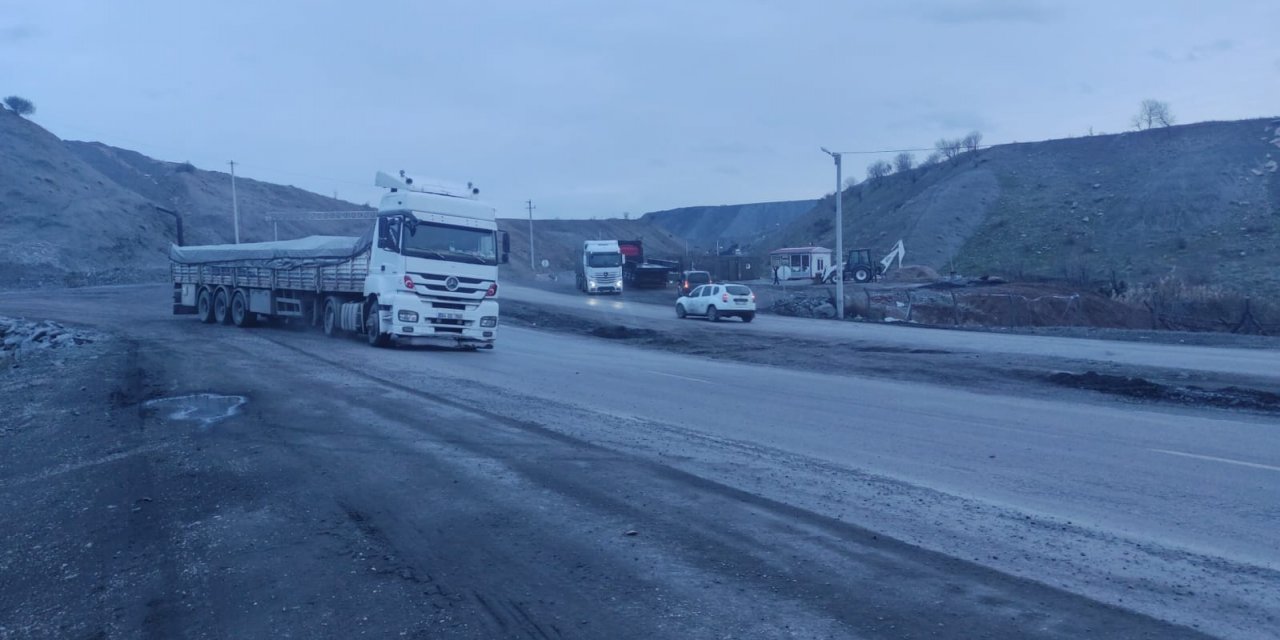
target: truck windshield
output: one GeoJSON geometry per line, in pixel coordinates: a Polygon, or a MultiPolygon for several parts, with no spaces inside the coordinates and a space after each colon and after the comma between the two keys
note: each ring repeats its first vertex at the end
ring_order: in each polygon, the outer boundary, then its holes
{"type": "Polygon", "coordinates": [[[414,225],[407,225],[403,235],[402,253],[407,256],[435,259],[456,262],[490,265],[497,265],[495,231],[424,222],[414,225]]]}
{"type": "Polygon", "coordinates": [[[594,268],[619,267],[622,263],[622,255],[619,253],[590,253],[588,260],[588,266],[594,268]]]}

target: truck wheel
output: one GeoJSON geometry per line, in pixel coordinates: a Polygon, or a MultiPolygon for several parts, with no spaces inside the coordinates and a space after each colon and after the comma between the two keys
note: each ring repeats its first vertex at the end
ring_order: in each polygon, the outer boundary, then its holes
{"type": "Polygon", "coordinates": [[[853,280],[858,283],[865,283],[871,281],[871,274],[870,270],[864,267],[858,267],[853,272],[853,280]]]}
{"type": "Polygon", "coordinates": [[[720,318],[718,310],[713,306],[708,308],[706,316],[710,322],[719,322],[720,318]]]}
{"type": "Polygon", "coordinates": [[[322,325],[324,334],[331,337],[336,337],[341,330],[340,321],[340,303],[335,297],[327,297],[323,309],[322,325]]]}
{"type": "Polygon", "coordinates": [[[678,318],[683,319],[687,317],[687,311],[683,305],[684,304],[677,304],[675,310],[678,318]]]}
{"type": "Polygon", "coordinates": [[[746,312],[741,317],[743,322],[748,323],[752,322],[755,314],[752,312],[746,312]]]}
{"type": "Polygon", "coordinates": [[[199,321],[206,324],[214,322],[213,305],[213,293],[206,287],[201,287],[197,295],[197,301],[196,308],[199,321]]]}
{"type": "Polygon", "coordinates": [[[230,314],[232,323],[236,326],[242,328],[246,328],[251,327],[255,324],[256,316],[249,308],[248,297],[244,290],[237,290],[232,294],[230,314]]]}
{"type": "Polygon", "coordinates": [[[365,326],[368,343],[372,346],[380,348],[390,345],[390,336],[382,331],[380,324],[380,314],[376,300],[375,303],[371,304],[366,319],[365,326]]]}
{"type": "Polygon", "coordinates": [[[220,287],[215,292],[213,298],[213,313],[214,321],[218,324],[229,324],[231,320],[229,295],[226,289],[220,287]]]}

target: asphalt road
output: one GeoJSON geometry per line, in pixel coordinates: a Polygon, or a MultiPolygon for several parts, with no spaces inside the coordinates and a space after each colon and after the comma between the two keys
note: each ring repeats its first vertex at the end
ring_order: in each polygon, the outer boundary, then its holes
{"type": "MultiPolygon", "coordinates": [[[[2,568],[33,588],[4,588],[0,617],[22,622],[0,630],[50,630],[32,621],[62,605],[62,630],[171,637],[319,636],[524,637],[1182,637],[1198,629],[1225,637],[1270,637],[1280,606],[1280,549],[1275,528],[1280,502],[1280,433],[1269,419],[1225,412],[1149,410],[1127,405],[1066,403],[715,361],[507,327],[495,351],[380,350],[306,331],[215,327],[167,315],[164,286],[0,296],[0,313],[85,323],[119,336],[94,364],[81,412],[54,425],[33,417],[9,440],[1,486],[5,539],[46,553],[8,553],[2,568]],[[146,406],[146,400],[200,392],[245,396],[245,407],[226,420],[204,426],[146,406]],[[53,464],[35,452],[57,450],[61,430],[75,428],[88,438],[53,464]],[[69,583],[41,568],[69,561],[85,565],[69,583]],[[81,588],[103,602],[76,607],[81,588]],[[117,514],[113,504],[141,504],[143,510],[117,514]],[[83,558],[86,540],[102,550],[83,558]]],[[[1166,360],[1150,348],[1011,336],[975,337],[991,349],[1117,349],[1125,357],[1214,366],[1221,354],[1170,346],[1166,360]]],[[[674,321],[652,306],[617,311],[658,328],[674,321]]],[[[938,332],[931,339],[975,339],[974,333],[938,332]]],[[[80,384],[69,374],[47,384],[80,384]]]]}
{"type": "MultiPolygon", "coordinates": [[[[1061,358],[1196,371],[1257,376],[1280,379],[1280,351],[1237,348],[1174,345],[950,330],[867,323],[846,323],[780,316],[769,316],[740,330],[766,334],[838,340],[862,340],[901,346],[1061,358]]],[[[505,283],[501,293],[506,298],[637,322],[663,321],[665,326],[675,326],[673,295],[671,308],[628,300],[625,296],[592,296],[568,294],[505,283]]]]}

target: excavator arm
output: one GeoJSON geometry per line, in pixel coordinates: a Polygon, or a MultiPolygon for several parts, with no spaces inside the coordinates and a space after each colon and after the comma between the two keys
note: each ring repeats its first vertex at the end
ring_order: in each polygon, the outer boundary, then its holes
{"type": "Polygon", "coordinates": [[[905,249],[903,241],[900,239],[886,256],[880,261],[881,267],[881,274],[886,273],[891,267],[894,261],[896,260],[900,269],[905,255],[905,249]]]}

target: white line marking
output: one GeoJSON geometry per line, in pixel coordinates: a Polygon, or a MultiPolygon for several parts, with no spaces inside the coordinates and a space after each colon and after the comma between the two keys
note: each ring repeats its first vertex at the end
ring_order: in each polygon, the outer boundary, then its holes
{"type": "Polygon", "coordinates": [[[686,380],[698,382],[706,384],[714,384],[714,382],[712,381],[691,377],[657,371],[647,371],[650,373],[686,380]]]}
{"type": "Polygon", "coordinates": [[[1160,449],[1149,449],[1153,451],[1178,456],[1212,461],[1225,463],[1248,467],[1280,472],[1280,467],[1225,458],[1196,454],[1160,449]]]}

